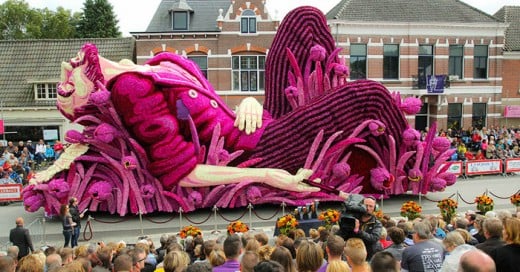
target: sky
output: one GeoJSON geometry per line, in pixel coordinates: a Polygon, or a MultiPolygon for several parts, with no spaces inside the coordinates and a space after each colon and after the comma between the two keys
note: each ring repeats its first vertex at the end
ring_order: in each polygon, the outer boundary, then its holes
{"type": "MultiPolygon", "coordinates": [[[[109,0],[119,21],[119,27],[124,36],[130,36],[129,32],[142,32],[146,30],[148,24],[161,0],[109,0]]],[[[290,10],[298,6],[305,5],[309,5],[317,7],[325,13],[337,4],[341,0],[267,0],[266,4],[271,16],[280,19],[290,10]]],[[[48,8],[54,11],[59,6],[75,11],[80,11],[83,6],[83,0],[70,0],[66,1],[60,0],[25,0],[32,8],[48,8]]],[[[505,5],[516,5],[520,6],[520,0],[461,0],[468,4],[489,14],[493,14],[505,5]]],[[[0,0],[1,4],[6,0],[0,0]]]]}

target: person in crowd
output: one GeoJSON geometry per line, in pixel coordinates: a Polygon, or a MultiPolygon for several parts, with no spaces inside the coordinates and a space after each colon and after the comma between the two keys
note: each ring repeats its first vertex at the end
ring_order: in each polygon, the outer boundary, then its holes
{"type": "Polygon", "coordinates": [[[472,235],[477,240],[479,244],[484,242],[486,239],[484,233],[483,226],[483,222],[485,218],[485,216],[478,214],[477,216],[476,214],[476,218],[474,221],[474,226],[476,230],[476,233],[472,235]]]}
{"type": "Polygon", "coordinates": [[[465,218],[467,221],[466,227],[465,229],[472,235],[474,235],[479,231],[475,229],[474,223],[476,219],[476,212],[471,210],[468,210],[465,214],[465,218]]]}
{"type": "Polygon", "coordinates": [[[485,253],[480,250],[476,249],[477,250],[472,250],[468,251],[461,256],[460,261],[459,272],[495,272],[496,270],[495,264],[493,260],[489,255],[485,253]]]}
{"type": "Polygon", "coordinates": [[[214,248],[216,249],[212,250],[209,256],[209,263],[210,263],[212,267],[217,267],[223,265],[226,261],[226,256],[223,250],[219,248],[214,248]]]}
{"type": "Polygon", "coordinates": [[[240,264],[238,259],[242,249],[242,245],[241,238],[236,234],[232,234],[234,235],[230,235],[225,239],[223,247],[226,258],[226,262],[219,266],[213,268],[213,272],[234,272],[240,269],[240,264]]]}
{"type": "Polygon", "coordinates": [[[17,271],[20,272],[44,272],[44,265],[37,256],[33,254],[29,254],[19,260],[18,265],[17,271]]]}
{"type": "Polygon", "coordinates": [[[47,142],[45,150],[45,154],[44,154],[47,161],[51,162],[54,161],[55,157],[55,153],[53,148],[47,142]]]}
{"type": "MultiPolygon", "coordinates": [[[[259,257],[257,252],[248,250],[243,255],[240,262],[241,272],[252,272],[254,271],[254,267],[259,263],[259,257]]],[[[291,262],[292,264],[292,258],[291,260],[290,258],[291,262]]]]}
{"type": "Polygon", "coordinates": [[[327,258],[328,262],[321,266],[318,272],[326,272],[328,264],[333,261],[341,261],[345,245],[345,242],[343,238],[337,235],[331,235],[328,239],[325,247],[325,251],[327,255],[327,258]]]}
{"type": "Polygon", "coordinates": [[[147,255],[144,249],[143,249],[139,247],[135,247],[135,248],[130,251],[129,250],[129,255],[132,256],[132,260],[134,271],[143,271],[145,267],[145,262],[147,255]]]}
{"type": "Polygon", "coordinates": [[[483,151],[479,149],[479,151],[478,149],[474,159],[477,160],[484,160],[486,159],[483,152],[481,152],[483,151]]]}
{"type": "Polygon", "coordinates": [[[74,251],[72,248],[66,247],[64,247],[59,250],[59,254],[61,259],[62,265],[65,265],[71,263],[74,259],[74,251]]]}
{"type": "Polygon", "coordinates": [[[283,266],[280,264],[274,261],[269,260],[265,260],[257,264],[254,268],[254,272],[284,272],[283,266]]]}
{"type": "Polygon", "coordinates": [[[7,256],[10,256],[14,258],[15,259],[17,259],[19,254],[20,249],[15,245],[11,245],[13,246],[9,246],[7,250],[7,256]]]}
{"type": "Polygon", "coordinates": [[[40,139],[38,143],[37,145],[36,143],[34,157],[37,164],[39,165],[46,159],[45,154],[46,150],[46,146],[43,139],[40,139]]]}
{"type": "Polygon", "coordinates": [[[382,229],[380,238],[379,242],[380,241],[382,248],[382,249],[386,249],[387,248],[391,245],[392,245],[392,241],[388,239],[388,235],[387,230],[385,227],[382,227],[382,229]]]}
{"type": "Polygon", "coordinates": [[[16,272],[16,268],[17,264],[16,259],[9,256],[0,256],[0,267],[2,270],[2,272],[16,272]]]}
{"type": "Polygon", "coordinates": [[[26,256],[31,252],[34,252],[34,248],[32,242],[31,236],[28,229],[24,228],[24,220],[22,217],[18,217],[15,222],[17,226],[10,231],[9,240],[11,243],[19,248],[18,260],[26,256]]]}
{"type": "Polygon", "coordinates": [[[483,243],[476,245],[476,249],[477,248],[490,255],[493,250],[497,248],[501,247],[505,245],[505,243],[502,239],[503,226],[501,220],[497,218],[486,218],[483,223],[483,232],[486,239],[483,243]]]}
{"type": "Polygon", "coordinates": [[[404,241],[405,237],[404,231],[400,228],[396,227],[392,227],[388,229],[388,234],[392,242],[392,245],[385,249],[384,251],[389,253],[393,255],[396,260],[400,262],[402,258],[402,252],[404,251],[405,247],[404,241]]]}
{"type": "Polygon", "coordinates": [[[341,235],[340,235],[344,240],[348,240],[350,238],[358,238],[362,239],[365,244],[367,251],[368,256],[368,260],[377,252],[383,250],[380,242],[380,238],[382,230],[382,223],[376,218],[374,214],[376,206],[376,200],[373,196],[369,196],[363,199],[363,203],[365,206],[367,211],[359,220],[355,218],[355,225],[353,230],[349,233],[342,233],[345,231],[340,231],[341,235]]]}
{"type": "Polygon", "coordinates": [[[370,272],[370,267],[367,261],[367,251],[364,243],[361,239],[357,238],[351,238],[346,241],[346,245],[344,249],[344,253],[348,264],[351,268],[352,272],[370,272]]]}
{"type": "Polygon", "coordinates": [[[347,262],[339,260],[336,260],[329,262],[329,266],[328,264],[327,268],[326,272],[349,272],[351,271],[349,266],[348,266],[347,262]]]}
{"type": "Polygon", "coordinates": [[[269,239],[268,235],[264,232],[259,232],[261,233],[256,233],[254,236],[256,240],[260,243],[261,246],[266,245],[268,244],[269,240],[269,239]]]}
{"type": "Polygon", "coordinates": [[[438,243],[431,240],[432,235],[430,229],[429,223],[425,222],[416,222],[413,226],[414,233],[413,234],[414,245],[408,247],[403,251],[401,265],[401,270],[404,272],[411,271],[415,272],[430,271],[439,271],[442,265],[444,248],[438,243]],[[428,262],[423,261],[428,259],[428,262]]]}
{"type": "Polygon", "coordinates": [[[47,255],[45,265],[46,266],[45,271],[52,271],[62,266],[62,259],[60,255],[56,253],[52,253],[52,254],[47,255]]]}
{"type": "Polygon", "coordinates": [[[464,239],[460,233],[456,231],[453,231],[448,233],[443,241],[443,245],[446,250],[445,258],[440,271],[443,272],[456,272],[458,268],[460,259],[463,254],[468,251],[474,249],[474,247],[470,245],[466,244],[464,239]]]}
{"type": "Polygon", "coordinates": [[[64,147],[61,141],[57,140],[54,145],[53,147],[54,151],[54,160],[57,160],[63,152],[64,151],[64,147]]]}
{"type": "Polygon", "coordinates": [[[197,263],[189,264],[185,271],[186,272],[212,272],[212,268],[210,264],[207,262],[199,262],[197,263]]]}
{"type": "Polygon", "coordinates": [[[298,248],[296,258],[296,264],[298,272],[316,272],[320,268],[323,263],[324,259],[324,254],[322,249],[317,243],[310,241],[303,241],[298,248]]]}
{"type": "MultiPolygon", "coordinates": [[[[164,258],[164,272],[183,272],[187,267],[190,263],[190,259],[189,254],[183,251],[172,251],[167,253],[167,254],[164,258]]],[[[153,271],[155,270],[150,270],[153,271]]]]}
{"type": "Polygon", "coordinates": [[[496,265],[497,271],[520,271],[520,218],[505,218],[503,222],[504,228],[502,234],[504,240],[506,244],[493,250],[490,255],[493,259],[496,265]]]}
{"type": "Polygon", "coordinates": [[[132,258],[130,255],[126,254],[121,254],[114,259],[113,271],[116,272],[125,272],[123,271],[131,272],[133,267],[132,258]]]}
{"type": "Polygon", "coordinates": [[[70,212],[69,206],[65,204],[62,204],[60,208],[60,218],[61,216],[63,230],[62,231],[64,238],[64,247],[68,247],[70,246],[70,242],[74,231],[75,223],[74,223],[71,215],[70,212]]]}
{"type": "Polygon", "coordinates": [[[75,247],[78,245],[78,241],[81,229],[81,220],[84,216],[84,212],[80,212],[79,209],[78,205],[79,205],[78,201],[76,197],[73,197],[69,199],[69,211],[72,217],[73,222],[76,224],[73,231],[71,241],[71,247],[75,247]]]}
{"type": "Polygon", "coordinates": [[[384,251],[375,254],[371,260],[370,264],[371,270],[373,272],[396,272],[400,271],[399,264],[398,262],[392,254],[388,252],[384,251]]]}

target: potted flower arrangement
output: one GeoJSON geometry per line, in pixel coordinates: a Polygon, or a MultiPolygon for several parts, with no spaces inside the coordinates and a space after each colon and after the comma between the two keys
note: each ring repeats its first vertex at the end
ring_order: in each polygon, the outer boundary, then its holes
{"type": "Polygon", "coordinates": [[[298,222],[294,215],[290,214],[287,214],[287,215],[280,217],[277,221],[277,226],[281,234],[287,235],[290,230],[294,230],[298,226],[298,222]]]}
{"type": "Polygon", "coordinates": [[[517,210],[519,206],[520,208],[520,192],[518,192],[516,193],[510,197],[510,199],[511,203],[517,207],[517,210]]]}
{"type": "Polygon", "coordinates": [[[493,199],[486,195],[480,195],[475,198],[475,202],[477,205],[477,210],[481,211],[479,212],[483,214],[484,214],[489,211],[493,210],[494,204],[494,203],[493,199]]]}
{"type": "Polygon", "coordinates": [[[409,220],[413,220],[419,217],[422,211],[422,207],[414,201],[410,201],[403,203],[403,204],[400,210],[400,212],[401,216],[409,218],[407,219],[409,220]]]}
{"type": "Polygon", "coordinates": [[[199,235],[202,235],[202,232],[200,228],[190,225],[182,228],[179,234],[179,236],[183,239],[184,239],[189,236],[195,237],[199,235]]]}
{"type": "Polygon", "coordinates": [[[328,230],[330,230],[333,225],[336,225],[340,218],[340,213],[338,210],[332,209],[327,209],[319,214],[318,219],[325,222],[325,228],[328,230]]]}
{"type": "Polygon", "coordinates": [[[439,207],[440,211],[442,217],[445,222],[449,223],[453,217],[456,213],[456,209],[458,208],[458,202],[450,198],[446,198],[438,202],[437,207],[439,207]]]}
{"type": "Polygon", "coordinates": [[[374,216],[375,216],[377,220],[381,221],[383,220],[385,215],[383,211],[381,209],[377,209],[379,210],[374,211],[374,216]]]}
{"type": "Polygon", "coordinates": [[[240,233],[247,232],[249,229],[248,225],[239,220],[237,221],[231,222],[227,227],[227,233],[230,235],[236,233],[240,233]]]}

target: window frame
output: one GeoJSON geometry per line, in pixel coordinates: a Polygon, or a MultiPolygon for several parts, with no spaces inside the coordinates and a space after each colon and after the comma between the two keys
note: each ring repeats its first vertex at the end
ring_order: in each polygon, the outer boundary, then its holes
{"type": "Polygon", "coordinates": [[[367,44],[351,44],[350,47],[350,74],[349,76],[351,80],[362,79],[366,79],[367,77],[367,44]],[[355,51],[358,51],[353,49],[353,45],[354,46],[364,47],[364,54],[356,55],[358,54],[351,54],[355,51]],[[365,66],[363,67],[360,66],[365,66]]]}
{"type": "Polygon", "coordinates": [[[462,128],[463,107],[463,103],[448,103],[447,122],[447,128],[451,128],[453,130],[458,130],[462,128]],[[459,112],[461,113],[458,115],[454,114],[453,110],[455,110],[459,112]],[[454,106],[457,106],[456,110],[454,106]]]}
{"type": "MultiPolygon", "coordinates": [[[[398,80],[399,78],[400,55],[400,48],[399,44],[384,44],[383,47],[383,80],[398,80]],[[395,46],[397,50],[396,49],[397,54],[388,54],[386,48],[391,46],[393,47],[395,46]]],[[[395,48],[394,50],[391,51],[395,51],[395,48]]]]}
{"type": "Polygon", "coordinates": [[[208,78],[208,59],[207,55],[188,55],[187,58],[194,62],[199,68],[202,73],[207,80],[208,78]],[[205,67],[203,67],[200,65],[204,63],[199,62],[198,60],[201,60],[204,59],[205,61],[205,67]]]}
{"type": "Polygon", "coordinates": [[[435,49],[434,45],[428,44],[420,44],[418,50],[418,68],[417,72],[418,88],[421,89],[426,89],[427,85],[427,75],[435,75],[435,64],[434,57],[435,49]],[[421,52],[421,48],[425,48],[428,46],[431,51],[430,53],[426,52],[421,52]],[[428,74],[427,67],[431,65],[431,70],[428,74]],[[424,74],[421,75],[421,71],[424,71],[424,74]]]}
{"type": "Polygon", "coordinates": [[[487,45],[475,45],[474,48],[474,59],[473,63],[474,67],[473,72],[473,78],[476,79],[487,79],[488,77],[488,71],[489,63],[488,65],[489,57],[489,46],[487,45]],[[485,55],[477,55],[477,48],[485,48],[485,55]]]}
{"type": "Polygon", "coordinates": [[[58,96],[57,95],[57,83],[34,83],[33,88],[34,90],[35,100],[41,101],[48,100],[56,100],[58,96]]]}
{"type": "Polygon", "coordinates": [[[263,92],[265,89],[265,67],[266,55],[234,55],[231,59],[231,67],[232,73],[231,77],[232,81],[232,91],[237,92],[263,92]],[[253,57],[255,59],[253,62],[253,57]]]}
{"type": "Polygon", "coordinates": [[[240,33],[243,34],[256,34],[257,32],[257,19],[256,14],[253,10],[249,9],[245,9],[241,14],[240,23],[240,33]]]}
{"type": "Polygon", "coordinates": [[[473,103],[472,108],[472,127],[477,127],[475,128],[481,129],[486,126],[487,121],[487,117],[488,107],[487,103],[473,103]],[[484,114],[482,115],[478,114],[478,111],[476,115],[476,110],[479,108],[477,107],[482,105],[483,106],[483,110],[484,114]]]}
{"type": "Polygon", "coordinates": [[[449,48],[448,75],[455,75],[459,76],[459,79],[464,79],[464,46],[462,45],[450,45],[449,48]],[[460,49],[460,51],[461,55],[456,54],[454,53],[459,53],[453,50],[460,49]],[[460,66],[460,68],[457,67],[460,66]]]}
{"type": "Polygon", "coordinates": [[[172,28],[174,31],[177,30],[188,30],[189,26],[189,13],[186,11],[173,11],[171,14],[172,19],[171,24],[172,22],[172,28]],[[185,24],[183,27],[177,27],[177,25],[175,19],[176,15],[183,15],[185,16],[185,20],[183,20],[185,24]]]}

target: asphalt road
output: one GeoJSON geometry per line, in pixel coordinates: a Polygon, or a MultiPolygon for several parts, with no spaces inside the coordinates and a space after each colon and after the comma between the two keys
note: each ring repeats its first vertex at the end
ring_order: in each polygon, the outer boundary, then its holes
{"type": "MultiPolygon", "coordinates": [[[[273,233],[276,219],[282,215],[282,210],[289,212],[295,207],[283,207],[279,205],[262,205],[249,208],[235,209],[224,209],[216,211],[209,209],[201,210],[180,216],[178,213],[170,214],[161,213],[148,215],[119,217],[120,216],[99,213],[91,214],[92,218],[89,223],[84,219],[82,223],[82,232],[79,244],[91,242],[124,240],[128,243],[135,243],[140,235],[149,235],[157,245],[162,233],[175,234],[184,226],[192,224],[202,228],[205,237],[213,238],[225,234],[228,223],[239,219],[258,231],[266,231],[269,235],[273,233]]],[[[477,205],[468,203],[472,203],[475,197],[487,191],[495,202],[495,210],[508,210],[512,212],[517,210],[509,201],[509,196],[520,190],[520,175],[514,176],[479,176],[467,179],[459,178],[456,184],[447,188],[444,192],[430,193],[424,196],[403,195],[394,197],[378,202],[383,212],[395,217],[399,216],[399,210],[403,202],[410,200],[418,201],[422,205],[424,214],[439,214],[436,201],[449,197],[458,200],[459,205],[458,212],[463,213],[469,209],[475,210],[477,205]]],[[[26,227],[30,230],[35,248],[48,245],[61,246],[63,241],[61,222],[58,218],[45,218],[42,210],[34,213],[29,213],[25,211],[21,203],[13,203],[7,206],[0,206],[1,217],[0,224],[0,250],[5,250],[8,243],[9,230],[15,226],[15,219],[20,216],[24,217],[26,227]]],[[[319,210],[328,207],[340,208],[340,203],[320,203],[319,210]]]]}

